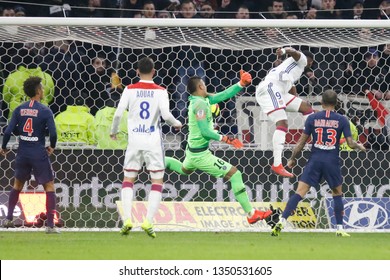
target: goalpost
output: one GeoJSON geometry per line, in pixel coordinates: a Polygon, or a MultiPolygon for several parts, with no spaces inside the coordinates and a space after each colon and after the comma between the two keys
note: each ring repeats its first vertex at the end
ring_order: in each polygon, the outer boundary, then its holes
{"type": "MultiPolygon", "coordinates": [[[[218,92],[238,81],[239,69],[249,71],[253,77],[253,84],[232,100],[220,104],[222,114],[214,121],[222,133],[240,136],[245,145],[244,150],[234,150],[220,143],[211,142],[211,149],[219,156],[234,164],[242,171],[250,199],[258,207],[283,207],[297,185],[297,178],[283,179],[270,172],[272,157],[270,142],[274,128],[261,111],[254,97],[255,87],[276,62],[275,48],[285,46],[312,50],[316,65],[298,82],[299,94],[320,109],[320,95],[326,88],[333,88],[338,92],[341,106],[348,117],[357,121],[360,141],[372,140],[371,147],[383,147],[381,125],[376,122],[369,101],[362,93],[356,74],[368,54],[381,57],[377,65],[381,70],[389,68],[389,61],[382,63],[386,55],[390,55],[390,21],[380,20],[266,20],[198,19],[72,18],[0,18],[0,47],[3,76],[0,121],[1,130],[6,126],[11,95],[19,89],[10,89],[6,79],[23,64],[22,49],[35,50],[35,63],[52,76],[56,86],[50,106],[57,109],[56,115],[64,110],[67,95],[75,91],[91,93],[97,89],[87,87],[91,61],[101,53],[126,84],[137,81],[135,70],[137,60],[147,54],[155,59],[157,72],[155,81],[167,88],[171,99],[171,108],[174,115],[186,121],[186,101],[185,78],[194,74],[203,76],[210,92],[218,92]],[[53,60],[59,53],[63,59],[53,60]]],[[[116,230],[120,222],[118,208],[122,177],[123,150],[103,150],[90,143],[61,143],[52,158],[58,201],[59,223],[72,230],[116,230]]],[[[167,171],[163,196],[163,204],[155,220],[156,230],[235,231],[269,231],[265,223],[250,227],[243,224],[244,218],[228,184],[200,172],[187,177],[167,171]]],[[[348,230],[363,231],[388,231],[390,227],[390,156],[388,151],[372,148],[365,154],[354,152],[342,152],[345,201],[345,222],[348,230]]],[[[293,230],[328,230],[334,227],[333,206],[328,186],[323,182],[318,189],[312,188],[291,220],[293,230]]],[[[32,180],[24,190],[28,195],[21,200],[14,214],[20,226],[40,226],[39,214],[44,211],[39,193],[44,190],[32,180]]],[[[1,219],[5,218],[8,194],[11,187],[17,141],[12,141],[9,147],[14,150],[1,160],[0,189],[1,219]]],[[[183,160],[186,132],[176,133],[163,124],[164,142],[167,155],[183,160]]],[[[141,222],[146,209],[142,200],[146,200],[150,185],[147,174],[144,170],[135,186],[136,199],[133,214],[136,224],[141,222]]],[[[288,158],[303,126],[303,120],[299,114],[289,114],[289,131],[284,161],[288,158]]],[[[305,150],[293,172],[299,177],[309,154],[305,150]]],[[[381,85],[389,83],[390,75],[380,74],[376,77],[385,79],[381,85]]],[[[381,102],[388,108],[390,104],[383,94],[381,102]]]]}

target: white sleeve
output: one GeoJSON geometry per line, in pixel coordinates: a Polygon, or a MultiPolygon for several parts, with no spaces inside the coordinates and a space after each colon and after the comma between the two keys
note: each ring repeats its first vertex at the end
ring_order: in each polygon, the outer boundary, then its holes
{"type": "Polygon", "coordinates": [[[307,63],[307,58],[301,51],[300,53],[300,59],[297,61],[298,65],[303,66],[301,67],[306,67],[307,63]]]}
{"type": "Polygon", "coordinates": [[[111,129],[111,134],[117,134],[119,130],[119,125],[124,112],[127,108],[129,103],[130,94],[128,94],[126,89],[125,89],[122,94],[120,101],[114,115],[112,124],[111,129]]]}
{"type": "Polygon", "coordinates": [[[176,126],[181,125],[181,122],[179,120],[175,119],[173,115],[171,113],[169,107],[169,103],[168,94],[166,90],[162,92],[160,98],[159,106],[162,118],[170,125],[172,126],[176,126]]]}

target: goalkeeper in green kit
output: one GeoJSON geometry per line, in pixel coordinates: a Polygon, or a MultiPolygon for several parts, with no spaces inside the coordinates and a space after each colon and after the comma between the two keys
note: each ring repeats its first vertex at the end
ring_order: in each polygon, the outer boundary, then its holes
{"type": "Polygon", "coordinates": [[[209,149],[209,144],[210,140],[222,141],[237,148],[243,148],[242,142],[236,138],[220,135],[213,127],[213,118],[210,106],[234,97],[245,86],[250,85],[252,78],[250,74],[241,70],[240,73],[240,82],[219,93],[213,94],[208,94],[204,81],[198,76],[191,77],[188,82],[187,89],[190,94],[189,100],[190,104],[188,110],[188,125],[189,133],[185,159],[183,163],[171,157],[165,157],[165,164],[167,169],[175,171],[183,175],[187,175],[196,170],[201,170],[217,178],[224,178],[225,181],[230,181],[233,192],[236,199],[247,214],[247,220],[250,225],[274,215],[272,210],[262,211],[256,209],[251,206],[242,178],[242,174],[237,168],[224,160],[213,155],[209,149]]]}

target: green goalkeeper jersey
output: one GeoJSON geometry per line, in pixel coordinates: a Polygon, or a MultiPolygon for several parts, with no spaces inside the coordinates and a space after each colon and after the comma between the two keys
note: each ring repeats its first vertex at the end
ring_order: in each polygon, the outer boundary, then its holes
{"type": "Polygon", "coordinates": [[[189,98],[190,104],[188,110],[188,126],[189,130],[188,139],[188,144],[189,148],[194,149],[200,149],[208,147],[210,140],[221,141],[221,135],[214,129],[212,111],[211,113],[210,105],[219,103],[220,102],[229,99],[234,96],[241,91],[242,87],[238,83],[215,95],[210,95],[205,98],[198,96],[190,96],[189,98]]]}

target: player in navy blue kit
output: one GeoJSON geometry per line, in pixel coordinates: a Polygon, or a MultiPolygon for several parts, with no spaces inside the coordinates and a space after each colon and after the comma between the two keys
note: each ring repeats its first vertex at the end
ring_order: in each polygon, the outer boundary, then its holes
{"type": "Polygon", "coordinates": [[[296,165],[296,159],[297,155],[303,148],[310,136],[312,137],[312,142],[311,155],[306,165],[300,178],[296,192],[288,201],[285,209],[280,220],[274,227],[271,234],[273,236],[278,236],[285,225],[287,218],[293,214],[298,204],[304,197],[312,186],[317,187],[323,177],[332,191],[332,195],[334,200],[334,212],[337,225],[336,236],[349,237],[350,235],[343,230],[343,215],[344,207],[342,199],[342,181],[341,168],[339,154],[339,141],[343,132],[347,143],[350,148],[365,151],[364,146],[357,143],[352,139],[349,122],[345,117],[335,112],[334,109],[337,103],[337,93],[332,90],[328,90],[323,93],[322,100],[322,106],[324,110],[309,116],[305,123],[305,128],[297,144],[292,153],[287,165],[291,168],[296,165]]]}
{"type": "Polygon", "coordinates": [[[44,96],[44,92],[40,77],[30,77],[24,82],[23,86],[25,94],[30,97],[30,101],[24,103],[17,107],[13,113],[9,124],[4,133],[0,154],[5,156],[8,151],[7,144],[13,132],[19,136],[19,146],[15,161],[15,171],[14,186],[10,192],[7,219],[4,224],[4,227],[13,227],[13,215],[14,209],[18,201],[20,193],[26,181],[30,179],[32,172],[36,181],[44,187],[46,194],[46,199],[47,221],[46,233],[60,233],[58,229],[54,227],[54,219],[56,204],[56,198],[54,186],[54,177],[49,156],[53,153],[57,140],[57,134],[52,111],[40,102],[44,96]],[[45,136],[48,129],[50,137],[50,146],[45,147],[45,136]]]}

